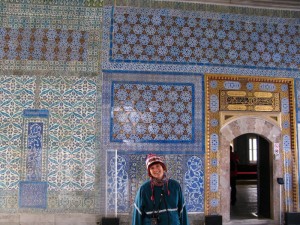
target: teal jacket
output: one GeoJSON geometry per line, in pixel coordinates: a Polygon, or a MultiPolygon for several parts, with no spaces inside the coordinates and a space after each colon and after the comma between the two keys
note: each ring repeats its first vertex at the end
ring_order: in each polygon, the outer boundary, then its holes
{"type": "Polygon", "coordinates": [[[170,179],[168,181],[168,185],[162,186],[164,187],[154,186],[154,197],[155,201],[151,200],[152,191],[151,189],[150,180],[145,182],[139,189],[136,195],[133,211],[132,225],[151,225],[151,219],[154,215],[159,216],[158,225],[189,225],[188,219],[187,212],[185,205],[184,199],[180,185],[177,181],[170,179]],[[170,194],[168,196],[168,189],[170,194]]]}

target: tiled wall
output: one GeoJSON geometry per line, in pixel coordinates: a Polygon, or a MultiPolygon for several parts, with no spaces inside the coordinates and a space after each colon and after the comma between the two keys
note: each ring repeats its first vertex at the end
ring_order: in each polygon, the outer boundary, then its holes
{"type": "MultiPolygon", "coordinates": [[[[108,180],[110,181],[107,188],[108,194],[108,199],[106,208],[108,213],[114,214],[117,207],[117,213],[127,213],[131,211],[132,204],[130,203],[134,202],[136,192],[138,188],[147,178],[147,174],[145,171],[145,162],[147,151],[141,149],[140,151],[131,152],[126,150],[116,151],[109,151],[107,160],[108,166],[108,180]]],[[[168,167],[168,173],[172,178],[177,180],[181,183],[184,190],[184,196],[186,201],[186,205],[189,212],[204,212],[204,156],[195,152],[193,153],[181,152],[167,152],[162,150],[157,152],[159,154],[164,156],[168,167]]]]}
{"type": "Polygon", "coordinates": [[[112,214],[116,208],[113,200],[117,189],[117,206],[118,212],[129,212],[139,184],[146,180],[145,158],[147,153],[158,153],[165,156],[168,163],[170,177],[178,178],[185,189],[187,204],[191,212],[204,212],[203,204],[204,194],[203,190],[204,170],[204,154],[203,103],[203,79],[201,75],[165,75],[138,73],[134,74],[112,73],[104,73],[103,77],[102,114],[103,138],[103,148],[109,151],[107,162],[108,180],[107,194],[108,198],[106,209],[112,214]],[[122,174],[123,180],[108,179],[113,175],[122,174]],[[191,171],[196,169],[202,168],[196,174],[191,171]],[[119,168],[116,172],[114,168],[119,168]]]}
{"type": "Polygon", "coordinates": [[[46,210],[59,212],[60,210],[75,211],[95,210],[95,196],[98,191],[96,180],[96,169],[97,157],[95,140],[97,127],[97,76],[86,77],[68,76],[64,77],[54,76],[45,76],[39,77],[35,75],[26,76],[8,75],[2,75],[1,84],[2,101],[1,122],[2,146],[1,150],[2,172],[1,187],[4,192],[2,196],[1,210],[8,212],[21,208],[45,208],[46,210]],[[43,206],[29,207],[22,195],[28,198],[39,199],[39,192],[44,202],[43,206]],[[8,207],[11,198],[15,198],[13,207],[8,207]],[[10,191],[15,193],[20,188],[20,195],[11,195],[10,191]],[[41,191],[35,191],[34,185],[41,191]],[[78,196],[78,191],[84,193],[78,196]],[[29,197],[27,193],[32,193],[29,197]],[[67,194],[58,194],[63,192],[67,194]]]}
{"type": "MultiPolygon", "coordinates": [[[[66,212],[103,214],[130,213],[135,193],[139,185],[146,177],[144,160],[147,153],[156,152],[165,156],[168,163],[170,176],[179,180],[183,187],[189,212],[204,212],[205,140],[204,73],[298,78],[299,48],[300,41],[297,16],[292,13],[270,11],[263,16],[259,10],[252,10],[248,16],[243,8],[231,10],[228,6],[220,8],[197,6],[201,10],[193,11],[193,5],[169,4],[151,7],[149,1],[124,1],[117,1],[117,7],[104,6],[103,0],[77,1],[8,0],[0,2],[0,95],[1,103],[0,122],[0,161],[0,212],[47,212],[51,213],[66,212]],[[132,6],[148,6],[137,8],[132,6]]],[[[298,80],[295,87],[300,90],[298,80]]]]}
{"type": "MultiPolygon", "coordinates": [[[[156,129],[154,136],[150,136],[156,121],[157,112],[151,112],[151,105],[157,102],[154,95],[147,103],[144,97],[140,97],[146,105],[141,111],[139,107],[140,102],[133,99],[131,93],[139,83],[123,83],[124,80],[141,79],[147,80],[151,73],[151,85],[144,83],[145,88],[153,95],[156,93],[156,87],[150,88],[154,85],[160,85],[160,77],[168,77],[168,81],[172,84],[175,79],[170,78],[170,74],[176,74],[176,80],[195,74],[201,77],[206,73],[257,76],[284,77],[298,77],[299,51],[298,47],[299,43],[298,19],[292,18],[285,18],[221,13],[217,12],[196,11],[186,11],[163,8],[147,8],[121,7],[105,7],[103,17],[103,46],[102,67],[105,72],[104,77],[104,85],[109,76],[110,80],[109,89],[113,94],[107,96],[110,100],[104,102],[103,107],[110,105],[110,110],[103,109],[104,116],[102,120],[110,115],[114,118],[106,125],[111,127],[110,134],[109,146],[116,146],[107,149],[123,150],[125,145],[128,152],[132,149],[136,150],[135,146],[141,146],[151,150],[155,143],[164,143],[166,147],[170,142],[157,134],[163,129],[156,129]],[[145,119],[135,117],[138,121],[136,126],[131,120],[129,112],[125,113],[124,104],[132,107],[134,112],[139,112],[141,117],[147,115],[143,110],[148,109],[152,124],[143,128],[142,135],[139,128],[145,123],[145,119]],[[119,104],[118,94],[124,103],[119,104]],[[143,133],[146,128],[148,137],[143,133]],[[139,78],[130,78],[135,75],[139,78]],[[132,133],[140,135],[131,136],[132,133]],[[115,73],[120,74],[115,77],[115,73]]],[[[210,191],[218,194],[218,173],[211,176],[210,191]]],[[[240,89],[234,86],[240,82],[225,82],[223,89],[240,89]]],[[[275,85],[271,83],[261,83],[261,90],[268,91],[275,85]]],[[[279,110],[285,114],[289,109],[284,98],[279,110]]],[[[219,99],[215,99],[208,108],[219,110],[219,99]]],[[[221,204],[211,200],[209,204],[212,208],[218,208],[221,204]]],[[[182,148],[185,143],[178,143],[176,148],[182,148]]],[[[201,112],[195,109],[194,115],[201,115],[201,112]]],[[[219,144],[214,138],[210,137],[211,142],[219,144]]],[[[146,93],[139,91],[140,96],[146,93]]],[[[291,142],[283,142],[290,146],[291,142]]],[[[104,86],[104,96],[107,93],[104,86]]],[[[163,124],[168,124],[168,120],[163,124]]]]}
{"type": "MultiPolygon", "coordinates": [[[[295,87],[296,103],[296,116],[298,136],[298,148],[299,150],[300,142],[300,79],[298,78],[299,79],[295,79],[295,87]]],[[[299,166],[298,165],[299,172],[298,172],[300,175],[300,155],[298,150],[298,159],[295,161],[297,161],[299,166]]],[[[300,194],[300,189],[299,191],[299,196],[300,194]]],[[[300,206],[300,201],[299,203],[299,208],[300,206]]],[[[300,186],[300,183],[299,184],[300,186]]]]}
{"type": "Polygon", "coordinates": [[[295,79],[295,87],[296,101],[297,111],[296,109],[297,113],[297,122],[300,122],[300,79],[295,79]]]}
{"type": "Polygon", "coordinates": [[[103,70],[117,70],[148,71],[192,73],[217,73],[280,76],[295,76],[298,70],[297,66],[299,62],[299,51],[296,47],[299,43],[299,32],[297,28],[297,20],[292,18],[280,18],[262,17],[206,12],[188,12],[179,10],[118,7],[105,7],[103,17],[104,21],[103,34],[103,70]]]}
{"type": "Polygon", "coordinates": [[[100,68],[100,62],[99,58],[100,54],[101,42],[100,38],[101,34],[102,8],[96,8],[79,6],[73,1],[57,1],[57,4],[51,5],[38,4],[38,1],[31,1],[37,4],[31,4],[29,0],[23,3],[0,4],[1,15],[0,48],[0,56],[1,60],[0,65],[0,69],[29,70],[44,70],[51,71],[64,70],[82,72],[98,72],[100,68]]]}
{"type": "Polygon", "coordinates": [[[102,12],[102,1],[29,1],[1,1],[0,6],[1,15],[0,38],[0,60],[1,136],[1,144],[0,157],[1,162],[0,201],[0,212],[5,213],[47,212],[52,213],[100,213],[99,202],[100,198],[99,175],[99,148],[100,124],[101,107],[97,103],[101,101],[101,79],[100,68],[102,12]]]}

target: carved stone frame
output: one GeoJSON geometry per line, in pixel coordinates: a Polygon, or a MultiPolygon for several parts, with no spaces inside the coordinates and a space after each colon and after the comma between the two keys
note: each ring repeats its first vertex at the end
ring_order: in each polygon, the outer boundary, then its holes
{"type": "MultiPolygon", "coordinates": [[[[276,181],[276,177],[286,177],[290,175],[291,179],[290,186],[286,185],[284,187],[282,205],[283,203],[285,212],[298,211],[298,193],[299,185],[297,181],[298,175],[297,155],[295,113],[294,100],[294,83],[293,79],[284,78],[284,79],[277,78],[257,77],[231,75],[205,74],[206,110],[206,154],[205,161],[206,159],[205,210],[205,215],[218,214],[223,215],[223,221],[226,222],[230,220],[230,214],[229,151],[230,142],[235,138],[243,134],[250,133],[255,133],[260,135],[269,141],[272,149],[274,148],[274,143],[280,143],[280,156],[279,160],[273,159],[271,163],[273,176],[271,184],[271,205],[275,206],[279,206],[279,186],[276,181]],[[280,92],[281,97],[287,98],[289,105],[289,113],[277,112],[229,111],[211,111],[211,95],[218,95],[220,91],[224,89],[224,81],[247,83],[254,83],[254,85],[261,83],[273,83],[277,87],[276,91],[280,92]],[[290,138],[290,150],[283,152],[283,136],[287,134],[290,138]],[[217,136],[218,144],[218,149],[216,150],[211,147],[212,134],[217,136]],[[289,127],[282,126],[284,120],[289,122],[289,127]],[[285,91],[278,87],[284,86],[289,88],[285,91]],[[213,119],[219,123],[212,125],[211,122],[213,119]],[[212,80],[214,83],[213,87],[211,84],[212,80]]],[[[271,208],[271,216],[275,221],[279,221],[279,211],[278,207],[271,208]]],[[[273,156],[273,149],[271,152],[273,156]]]]}

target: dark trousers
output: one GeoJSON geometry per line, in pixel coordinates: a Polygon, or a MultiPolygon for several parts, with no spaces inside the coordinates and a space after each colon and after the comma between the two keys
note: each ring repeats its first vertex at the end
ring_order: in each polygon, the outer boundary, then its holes
{"type": "Polygon", "coordinates": [[[236,186],[236,176],[232,176],[230,179],[231,193],[231,203],[233,206],[236,202],[236,191],[237,193],[236,186]]]}

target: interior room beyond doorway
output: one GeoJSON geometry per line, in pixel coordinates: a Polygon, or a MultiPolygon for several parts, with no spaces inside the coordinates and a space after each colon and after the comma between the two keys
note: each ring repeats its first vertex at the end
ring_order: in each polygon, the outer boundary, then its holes
{"type": "Polygon", "coordinates": [[[244,219],[267,218],[271,218],[271,200],[270,196],[271,182],[270,149],[269,142],[260,135],[248,133],[240,136],[234,139],[231,145],[232,146],[231,150],[237,159],[236,188],[237,189],[236,196],[237,201],[231,204],[230,215],[231,219],[244,219]]]}

